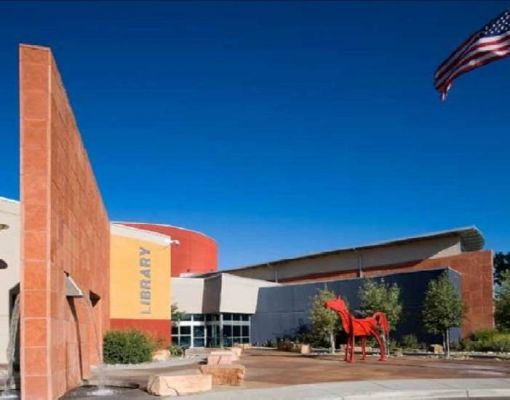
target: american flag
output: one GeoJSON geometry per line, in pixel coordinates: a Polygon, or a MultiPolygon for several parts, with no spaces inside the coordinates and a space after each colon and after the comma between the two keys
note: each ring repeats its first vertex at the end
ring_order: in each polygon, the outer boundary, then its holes
{"type": "Polygon", "coordinates": [[[472,35],[453,52],[438,68],[435,74],[434,78],[435,88],[441,93],[441,100],[445,99],[454,79],[474,69],[510,55],[510,9],[472,35]]]}

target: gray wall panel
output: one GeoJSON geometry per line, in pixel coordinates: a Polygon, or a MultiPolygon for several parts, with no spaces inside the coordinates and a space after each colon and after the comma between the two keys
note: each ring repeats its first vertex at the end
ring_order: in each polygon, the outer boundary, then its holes
{"type": "MultiPolygon", "coordinates": [[[[309,312],[313,296],[321,289],[325,287],[346,298],[352,311],[359,308],[359,300],[358,293],[364,279],[352,279],[348,280],[308,283],[265,288],[260,288],[259,292],[256,312],[252,317],[252,326],[251,334],[253,343],[262,344],[279,337],[294,336],[302,325],[309,325],[309,312]]],[[[390,284],[397,283],[401,289],[401,297],[404,308],[401,322],[393,335],[397,337],[411,333],[416,335],[419,340],[438,342],[439,338],[428,334],[423,327],[421,321],[421,311],[426,289],[429,281],[438,277],[445,269],[432,270],[394,274],[379,278],[373,278],[377,281],[383,281],[390,284]]],[[[460,292],[460,277],[458,273],[448,268],[449,277],[460,292]]],[[[455,339],[459,337],[459,329],[454,329],[451,337],[455,339]]]]}

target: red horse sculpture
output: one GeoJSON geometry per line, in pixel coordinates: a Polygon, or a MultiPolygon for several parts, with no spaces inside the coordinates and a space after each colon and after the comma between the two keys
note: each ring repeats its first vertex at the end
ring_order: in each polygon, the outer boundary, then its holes
{"type": "Polygon", "coordinates": [[[389,331],[389,324],[385,314],[381,312],[375,312],[371,317],[363,318],[356,318],[351,314],[342,298],[338,296],[336,299],[329,300],[325,302],[325,307],[337,312],[340,318],[344,330],[348,336],[345,355],[345,361],[350,362],[355,362],[354,354],[355,340],[356,336],[361,337],[362,351],[362,360],[366,360],[366,338],[370,336],[374,337],[378,344],[380,349],[380,361],[386,361],[385,343],[380,333],[381,328],[386,335],[389,331]]]}

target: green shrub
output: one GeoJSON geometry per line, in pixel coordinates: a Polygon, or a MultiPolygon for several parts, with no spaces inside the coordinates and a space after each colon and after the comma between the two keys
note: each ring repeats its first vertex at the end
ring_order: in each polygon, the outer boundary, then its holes
{"type": "Polygon", "coordinates": [[[402,336],[401,340],[401,344],[404,349],[419,349],[422,347],[417,338],[414,334],[410,334],[402,336]]]}
{"type": "Polygon", "coordinates": [[[181,346],[175,345],[170,345],[168,348],[169,351],[171,356],[178,357],[182,356],[184,354],[184,350],[181,346]]]}
{"type": "Polygon", "coordinates": [[[110,331],[106,333],[103,343],[104,357],[104,362],[108,364],[134,364],[151,361],[153,352],[156,348],[156,343],[151,337],[137,330],[132,330],[128,331],[110,331]]]}
{"type": "Polygon", "coordinates": [[[392,352],[396,351],[397,350],[401,350],[401,344],[395,339],[390,339],[386,345],[389,351],[392,352]]]}
{"type": "Polygon", "coordinates": [[[494,330],[482,330],[474,332],[469,338],[462,341],[462,347],[468,351],[483,351],[506,352],[510,352],[510,332],[494,330]]]}

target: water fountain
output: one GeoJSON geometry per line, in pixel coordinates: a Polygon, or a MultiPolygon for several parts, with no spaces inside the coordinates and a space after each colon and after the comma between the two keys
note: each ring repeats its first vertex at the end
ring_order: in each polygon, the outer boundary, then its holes
{"type": "Polygon", "coordinates": [[[83,296],[84,299],[89,311],[89,320],[92,325],[94,329],[95,336],[96,342],[96,346],[98,365],[96,366],[97,370],[96,374],[98,379],[97,386],[87,393],[92,396],[107,396],[111,395],[115,393],[115,389],[111,387],[107,387],[105,383],[104,368],[104,364],[102,360],[102,353],[101,349],[102,345],[102,341],[98,332],[97,325],[94,316],[94,307],[90,296],[83,296]]]}
{"type": "Polygon", "coordinates": [[[102,353],[101,349],[102,345],[102,339],[98,331],[98,328],[94,316],[94,306],[92,303],[91,296],[82,295],[82,296],[89,311],[89,319],[90,323],[93,327],[96,341],[96,347],[98,364],[96,372],[97,382],[95,385],[86,385],[72,391],[64,396],[65,399],[89,397],[102,397],[117,396],[138,387],[137,385],[130,385],[118,386],[108,385],[104,370],[104,364],[102,361],[102,353]]]}
{"type": "MultiPolygon", "coordinates": [[[[134,389],[138,388],[138,385],[130,385],[116,386],[106,381],[106,377],[104,371],[104,364],[102,361],[102,353],[101,349],[102,343],[102,339],[98,331],[97,325],[94,316],[94,306],[90,297],[86,295],[76,286],[77,290],[72,297],[83,299],[88,310],[90,324],[93,326],[96,342],[96,347],[98,364],[96,368],[97,383],[93,384],[87,384],[72,390],[64,395],[61,399],[83,399],[96,397],[109,398],[117,398],[123,394],[134,389]]],[[[74,281],[70,280],[74,286],[75,285],[74,281]]]]}
{"type": "Polygon", "coordinates": [[[12,311],[12,314],[9,327],[9,340],[7,350],[7,358],[8,364],[7,375],[3,390],[0,393],[0,399],[18,399],[20,396],[16,386],[14,370],[14,366],[16,351],[16,344],[19,330],[20,308],[20,295],[18,294],[15,299],[12,311]]]}
{"type": "Polygon", "coordinates": [[[125,385],[121,387],[111,384],[107,384],[102,361],[102,338],[99,333],[97,324],[94,315],[94,308],[93,299],[100,298],[91,292],[87,295],[83,292],[70,275],[66,273],[66,296],[71,303],[70,303],[77,325],[78,323],[74,302],[78,299],[82,299],[88,311],[89,321],[93,328],[96,342],[97,359],[98,363],[96,372],[97,380],[97,384],[87,384],[72,390],[64,395],[61,399],[73,399],[77,398],[82,399],[96,397],[101,397],[105,398],[118,396],[127,391],[138,387],[138,385],[125,385]]]}

